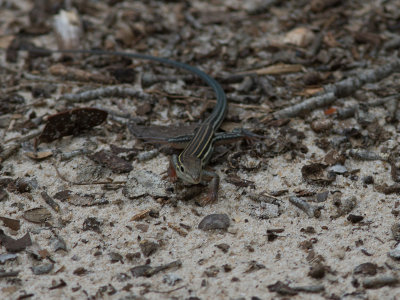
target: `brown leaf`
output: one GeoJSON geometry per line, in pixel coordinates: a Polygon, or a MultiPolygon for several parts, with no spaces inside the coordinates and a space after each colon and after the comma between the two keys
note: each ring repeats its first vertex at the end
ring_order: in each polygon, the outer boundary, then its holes
{"type": "Polygon", "coordinates": [[[49,219],[51,218],[51,214],[47,208],[41,207],[37,207],[39,208],[35,208],[25,211],[23,215],[24,219],[33,223],[43,223],[49,219]]]}
{"type": "Polygon", "coordinates": [[[226,180],[227,182],[232,184],[238,187],[250,187],[254,189],[255,189],[255,184],[253,181],[245,180],[236,175],[229,175],[226,180]]]}
{"type": "Polygon", "coordinates": [[[41,195],[43,199],[51,208],[57,212],[61,211],[60,210],[60,208],[57,202],[55,202],[44,190],[41,194],[41,195]]]}
{"type": "Polygon", "coordinates": [[[275,75],[291,73],[296,73],[302,71],[303,67],[302,65],[298,64],[286,64],[281,63],[273,65],[267,67],[254,70],[251,70],[245,73],[255,73],[258,75],[275,75]]]}
{"type": "Polygon", "coordinates": [[[130,172],[133,168],[131,163],[121,158],[113,153],[109,151],[102,150],[98,152],[97,152],[92,155],[89,156],[92,160],[107,167],[116,173],[125,173],[130,172]]]}
{"type": "Polygon", "coordinates": [[[7,227],[13,230],[18,231],[20,228],[20,221],[18,220],[5,217],[0,217],[0,220],[4,222],[2,223],[7,227]]]}
{"type": "Polygon", "coordinates": [[[56,193],[53,197],[56,199],[63,201],[63,202],[69,199],[73,193],[71,190],[63,190],[61,191],[56,193]]]}
{"type": "Polygon", "coordinates": [[[42,152],[25,152],[25,155],[30,158],[34,160],[35,160],[39,161],[47,158],[52,156],[53,155],[52,151],[44,151],[42,152]]]}
{"type": "Polygon", "coordinates": [[[400,185],[399,183],[395,183],[391,185],[388,185],[385,183],[381,185],[376,185],[375,188],[378,192],[383,193],[387,195],[388,194],[396,193],[400,193],[400,185]]]}
{"type": "Polygon", "coordinates": [[[78,134],[85,130],[89,129],[95,126],[99,125],[104,122],[107,116],[107,112],[99,109],[93,108],[77,108],[71,110],[65,111],[48,117],[46,125],[38,139],[38,144],[42,142],[48,143],[65,136],[78,134]]]}
{"type": "Polygon", "coordinates": [[[97,198],[93,195],[88,194],[84,195],[76,194],[74,194],[67,198],[69,204],[77,206],[81,206],[83,207],[88,206],[103,205],[108,203],[108,200],[102,197],[98,198],[97,198]]]}
{"type": "Polygon", "coordinates": [[[75,68],[67,67],[61,64],[58,64],[54,65],[49,68],[49,72],[53,75],[57,76],[61,76],[69,80],[82,81],[89,82],[87,81],[92,81],[98,83],[110,84],[112,81],[110,78],[101,74],[94,74],[90,72],[75,68]]]}
{"type": "Polygon", "coordinates": [[[328,184],[335,180],[335,178],[334,174],[330,174],[326,172],[326,167],[328,166],[320,163],[312,163],[308,165],[304,165],[301,170],[304,181],[305,180],[310,183],[323,184],[328,184]]]}
{"type": "Polygon", "coordinates": [[[25,249],[27,247],[33,244],[32,243],[29,233],[27,233],[21,238],[16,240],[6,235],[3,230],[0,229],[0,243],[5,247],[7,251],[12,252],[18,252],[25,249]]]}

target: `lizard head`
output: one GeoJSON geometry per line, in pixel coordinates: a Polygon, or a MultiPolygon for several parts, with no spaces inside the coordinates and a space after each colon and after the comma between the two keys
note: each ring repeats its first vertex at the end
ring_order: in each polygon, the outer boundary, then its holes
{"type": "Polygon", "coordinates": [[[196,184],[200,183],[202,178],[202,169],[203,165],[201,160],[195,157],[180,155],[178,157],[173,155],[173,164],[178,177],[185,181],[189,183],[196,184]]]}

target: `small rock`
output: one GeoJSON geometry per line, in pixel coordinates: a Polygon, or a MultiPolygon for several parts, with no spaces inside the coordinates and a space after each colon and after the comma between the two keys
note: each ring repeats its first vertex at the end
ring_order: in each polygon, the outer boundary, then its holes
{"type": "Polygon", "coordinates": [[[18,178],[15,182],[15,186],[18,192],[21,193],[30,192],[32,189],[33,188],[32,183],[31,181],[25,178],[18,178]]]}
{"type": "Polygon", "coordinates": [[[327,191],[323,191],[325,192],[319,193],[317,194],[316,197],[317,202],[325,202],[327,199],[329,192],[327,191]]]}
{"type": "Polygon", "coordinates": [[[163,283],[165,283],[171,286],[174,286],[177,282],[182,281],[182,278],[175,274],[170,273],[163,276],[163,283]]]}
{"type": "Polygon", "coordinates": [[[268,285],[267,287],[270,292],[275,292],[283,296],[291,296],[296,295],[299,293],[293,289],[286,284],[280,281],[278,281],[274,284],[268,285]]]}
{"type": "Polygon", "coordinates": [[[159,246],[160,245],[156,243],[148,240],[142,240],[139,245],[142,252],[145,257],[147,257],[153,254],[158,250],[159,246]]]}
{"type": "Polygon", "coordinates": [[[332,166],[328,168],[328,171],[335,172],[333,173],[340,174],[345,174],[347,172],[347,168],[345,166],[338,164],[333,166],[332,166]]]}
{"type": "Polygon", "coordinates": [[[340,198],[334,199],[334,204],[337,208],[337,212],[338,212],[336,217],[339,217],[345,215],[349,213],[356,207],[357,203],[357,198],[354,196],[341,200],[340,198]]]}
{"type": "Polygon", "coordinates": [[[93,217],[87,217],[83,223],[83,231],[88,231],[90,230],[99,233],[101,232],[100,226],[102,225],[102,221],[101,223],[97,218],[93,217]]]}
{"type": "Polygon", "coordinates": [[[372,263],[363,263],[354,268],[353,273],[356,274],[361,274],[366,275],[373,276],[377,274],[377,270],[378,266],[376,264],[372,263]]]}
{"type": "Polygon", "coordinates": [[[212,214],[203,218],[203,220],[199,223],[198,228],[205,231],[218,229],[227,230],[230,224],[230,220],[228,215],[226,214],[212,214]]]}
{"type": "Polygon", "coordinates": [[[17,255],[16,254],[8,253],[3,253],[5,254],[0,254],[0,263],[3,264],[7,261],[11,260],[15,260],[17,257],[17,255]]]}
{"type": "Polygon", "coordinates": [[[384,276],[371,278],[366,278],[363,283],[364,288],[371,289],[375,289],[380,288],[384,286],[389,286],[397,284],[399,281],[400,280],[396,277],[389,275],[384,276]]]}
{"type": "Polygon", "coordinates": [[[125,257],[126,257],[127,260],[131,262],[135,262],[139,260],[141,256],[141,253],[140,252],[136,252],[134,253],[127,253],[125,257]]]}
{"type": "Polygon", "coordinates": [[[311,43],[315,38],[315,35],[312,30],[309,29],[305,27],[298,27],[288,32],[282,41],[286,44],[290,44],[295,45],[301,47],[305,47],[311,43]]]}
{"type": "Polygon", "coordinates": [[[110,254],[109,252],[109,256],[112,263],[118,262],[118,261],[122,263],[123,263],[123,259],[122,255],[118,254],[120,253],[115,252],[111,252],[110,254]]]}
{"type": "Polygon", "coordinates": [[[209,267],[204,271],[204,275],[208,277],[216,277],[219,272],[219,268],[217,266],[213,265],[209,267]]]}
{"type": "Polygon", "coordinates": [[[88,270],[82,267],[78,267],[80,268],[75,269],[73,272],[74,275],[81,276],[86,275],[88,272],[88,270]]]}
{"type": "Polygon", "coordinates": [[[46,264],[40,265],[32,267],[32,270],[35,275],[40,275],[49,273],[52,269],[53,269],[54,265],[53,263],[48,263],[46,264]]]}
{"type": "Polygon", "coordinates": [[[360,222],[364,219],[364,217],[359,215],[349,214],[347,218],[347,220],[354,224],[360,222]]]}
{"type": "Polygon", "coordinates": [[[314,265],[313,265],[310,270],[308,274],[311,277],[316,279],[320,279],[324,277],[325,275],[326,269],[325,271],[325,266],[319,263],[318,263],[314,265]]]}
{"type": "Polygon", "coordinates": [[[136,224],[135,227],[142,232],[147,232],[149,228],[149,225],[144,223],[138,223],[140,224],[136,224]]]}
{"type": "Polygon", "coordinates": [[[221,250],[222,250],[223,253],[227,253],[230,247],[228,244],[224,243],[220,244],[214,245],[221,250]]]}
{"type": "Polygon", "coordinates": [[[333,122],[329,119],[325,119],[323,120],[316,120],[311,123],[311,127],[314,132],[318,133],[326,131],[332,128],[333,124],[333,122]]]}
{"type": "Polygon", "coordinates": [[[400,244],[398,244],[395,248],[388,252],[388,254],[391,258],[396,260],[400,260],[400,244]]]}
{"type": "Polygon", "coordinates": [[[400,223],[396,223],[392,225],[391,229],[392,235],[394,239],[394,240],[399,241],[400,241],[400,223]]]}
{"type": "Polygon", "coordinates": [[[57,236],[51,240],[53,245],[54,251],[62,250],[67,251],[67,247],[65,242],[64,239],[59,236],[57,236]]]}
{"type": "Polygon", "coordinates": [[[150,265],[139,265],[141,266],[137,266],[130,269],[131,272],[134,277],[148,276],[150,270],[153,269],[150,265]]]}
{"type": "Polygon", "coordinates": [[[365,176],[363,179],[364,184],[372,184],[374,183],[374,179],[373,176],[368,175],[370,176],[365,176]]]}

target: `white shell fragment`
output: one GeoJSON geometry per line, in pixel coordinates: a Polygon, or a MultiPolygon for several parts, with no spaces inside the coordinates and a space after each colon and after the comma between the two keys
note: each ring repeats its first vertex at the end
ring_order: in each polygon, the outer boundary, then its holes
{"type": "Polygon", "coordinates": [[[290,44],[295,45],[301,47],[305,47],[309,45],[314,39],[315,38],[315,34],[309,29],[304,27],[298,27],[288,32],[282,41],[286,44],[290,44]]]}
{"type": "Polygon", "coordinates": [[[53,25],[56,36],[59,49],[77,49],[82,48],[80,40],[82,36],[82,26],[80,18],[77,12],[72,10],[70,11],[61,10],[60,13],[55,16],[54,19],[53,25]]]}

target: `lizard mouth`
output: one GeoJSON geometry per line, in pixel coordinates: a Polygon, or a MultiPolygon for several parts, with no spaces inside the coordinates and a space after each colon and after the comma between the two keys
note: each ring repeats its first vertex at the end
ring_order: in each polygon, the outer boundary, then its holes
{"type": "Polygon", "coordinates": [[[188,175],[186,179],[186,181],[192,184],[199,184],[201,181],[201,176],[195,176],[195,177],[188,175]]]}

